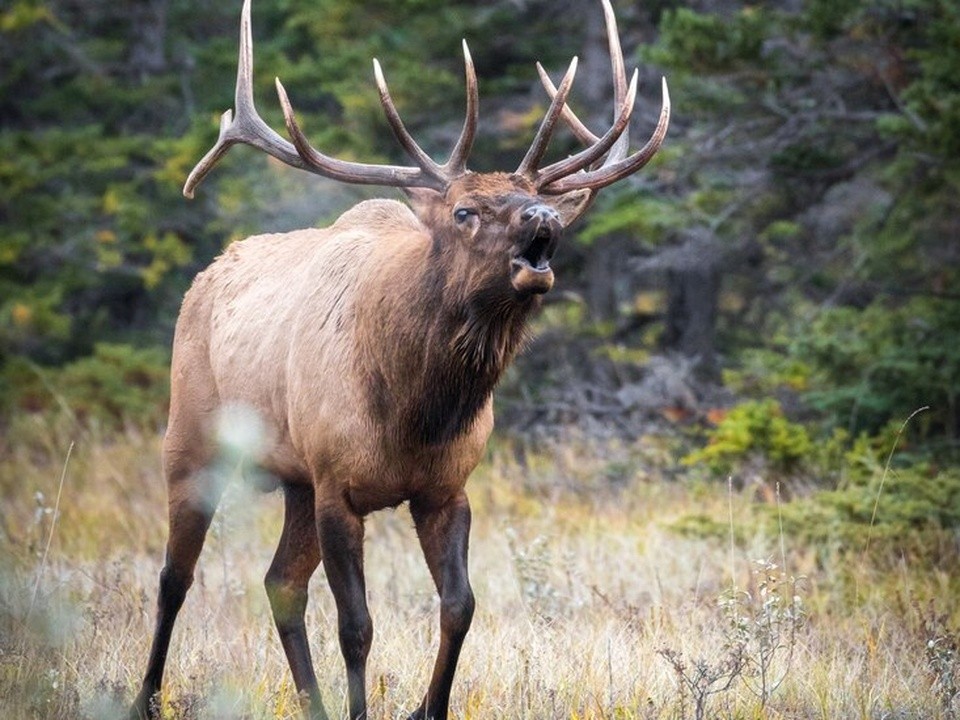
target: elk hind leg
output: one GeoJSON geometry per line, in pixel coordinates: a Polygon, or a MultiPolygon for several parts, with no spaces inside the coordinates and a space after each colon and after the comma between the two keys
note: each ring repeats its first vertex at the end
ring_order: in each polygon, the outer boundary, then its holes
{"type": "Polygon", "coordinates": [[[265,579],[265,586],[280,639],[298,692],[306,695],[310,717],[319,720],[326,720],[328,716],[323,706],[313,668],[304,620],[307,598],[307,588],[309,580],[321,560],[316,530],[313,487],[309,484],[287,483],[283,485],[285,509],[283,530],[276,552],[265,579]]]}
{"type": "Polygon", "coordinates": [[[160,574],[156,623],[146,671],[140,691],[130,711],[130,718],[141,720],[159,715],[159,708],[154,706],[154,698],[160,689],[174,624],[187,592],[193,581],[195,567],[203,546],[205,537],[223,490],[222,479],[206,469],[210,457],[205,453],[187,454],[172,452],[172,437],[169,432],[165,444],[165,468],[168,480],[169,504],[169,533],[164,566],[160,574]],[[199,458],[191,463],[186,459],[199,458]]]}

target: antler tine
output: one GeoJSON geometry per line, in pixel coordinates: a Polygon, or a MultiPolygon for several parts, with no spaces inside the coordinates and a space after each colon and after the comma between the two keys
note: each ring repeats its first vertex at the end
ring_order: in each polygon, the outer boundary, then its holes
{"type": "Polygon", "coordinates": [[[440,166],[427,155],[409,133],[405,127],[392,99],[378,60],[373,59],[375,78],[382,106],[386,117],[396,138],[403,149],[419,166],[425,172],[439,179],[444,179],[444,174],[440,166]]]}
{"type": "MultiPolygon", "coordinates": [[[[667,132],[671,107],[667,84],[664,77],[662,81],[663,100],[657,127],[645,146],[629,157],[629,130],[625,129],[613,145],[600,168],[586,172],[561,174],[551,171],[549,178],[543,178],[538,190],[547,194],[559,194],[579,189],[588,189],[594,192],[635,172],[645,165],[660,148],[667,132]]],[[[614,114],[617,119],[622,116],[624,103],[633,91],[627,89],[624,62],[615,15],[610,0],[601,0],[605,19],[614,88],[615,104],[614,114]]],[[[590,131],[565,104],[562,115],[578,139],[585,144],[596,144],[601,140],[590,131]]],[[[544,70],[540,69],[540,77],[549,95],[555,100],[559,94],[544,70]]]]}
{"type": "MultiPolygon", "coordinates": [[[[603,8],[614,87],[614,117],[617,117],[617,110],[624,101],[627,90],[627,86],[625,65],[615,13],[611,4],[610,0],[601,0],[603,8]]],[[[604,164],[611,164],[626,157],[629,152],[629,126],[612,149],[604,164]]]]}
{"type": "MultiPolygon", "coordinates": [[[[579,119],[568,105],[564,104],[562,112],[562,117],[578,140],[585,145],[592,145],[598,142],[600,138],[587,128],[579,119]]],[[[552,101],[555,97],[557,93],[557,89],[540,62],[536,62],[536,66],[542,83],[548,93],[552,101]]]]}
{"type": "Polygon", "coordinates": [[[440,190],[446,186],[442,178],[424,172],[422,168],[402,166],[378,165],[345,161],[326,155],[315,149],[306,138],[298,124],[285,89],[280,81],[276,79],[276,88],[284,115],[286,125],[298,153],[305,162],[306,168],[311,171],[333,179],[349,183],[391,186],[399,187],[410,186],[430,187],[440,190]]]}
{"type": "Polygon", "coordinates": [[[549,166],[538,173],[536,183],[538,187],[542,187],[589,166],[609,151],[613,155],[611,148],[620,143],[628,128],[637,93],[638,72],[635,71],[623,102],[619,106],[619,116],[615,118],[615,122],[603,137],[582,151],[576,154],[549,166]]]}
{"type": "Polygon", "coordinates": [[[474,63],[465,39],[462,43],[465,66],[465,79],[467,100],[464,124],[461,133],[447,162],[443,167],[446,172],[455,175],[462,175],[466,170],[466,162],[472,148],[477,129],[479,112],[478,83],[474,63]]]}
{"type": "Polygon", "coordinates": [[[197,164],[188,177],[182,192],[187,198],[193,198],[195,189],[234,143],[243,143],[252,145],[287,164],[305,170],[306,164],[297,153],[296,148],[269,127],[259,116],[254,105],[252,82],[253,64],[251,18],[251,0],[244,0],[241,16],[240,42],[235,94],[236,117],[230,109],[224,112],[221,118],[218,140],[213,147],[197,164]]]}
{"type": "Polygon", "coordinates": [[[515,173],[532,178],[536,174],[536,169],[545,152],[555,126],[564,106],[575,76],[578,62],[578,58],[574,56],[567,71],[562,80],[556,95],[553,99],[550,107],[545,115],[530,147],[515,173]]]}
{"type": "MultiPolygon", "coordinates": [[[[618,118],[620,110],[627,93],[627,85],[625,65],[615,14],[609,0],[602,0],[614,88],[614,121],[618,118]]],[[[573,133],[581,143],[588,146],[596,144],[601,139],[587,128],[566,103],[561,114],[573,133]]],[[[605,162],[611,164],[625,158],[629,151],[629,125],[615,144],[605,162]]],[[[540,63],[538,61],[537,69],[542,83],[551,99],[555,98],[557,89],[540,63]]]]}
{"type": "Polygon", "coordinates": [[[645,165],[659,149],[665,139],[668,127],[671,107],[666,79],[662,78],[663,99],[659,120],[653,134],[644,147],[632,155],[616,162],[604,165],[599,169],[559,178],[548,186],[541,186],[540,191],[547,194],[560,194],[579,189],[590,189],[596,191],[634,173],[645,165]]]}

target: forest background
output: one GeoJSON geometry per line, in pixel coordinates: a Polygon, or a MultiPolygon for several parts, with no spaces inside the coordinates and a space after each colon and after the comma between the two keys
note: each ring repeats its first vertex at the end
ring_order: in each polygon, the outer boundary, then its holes
{"type": "MultiPolygon", "coordinates": [[[[558,253],[558,284],[537,324],[536,338],[506,380],[498,399],[498,441],[520,457],[557,443],[581,442],[615,457],[602,471],[602,491],[621,492],[640,476],[726,490],[726,481],[761,504],[783,501],[779,521],[790,537],[817,556],[815,567],[873,541],[877,569],[907,561],[948,584],[918,599],[940,601],[942,637],[957,639],[956,571],[960,542],[960,8],[953,0],[777,0],[764,2],[615,2],[628,59],[640,67],[642,81],[632,136],[646,137],[659,111],[659,76],[667,76],[673,100],[670,134],[658,157],[637,176],[608,189],[558,253]],[[661,455],[635,451],[642,437],[660,438],[661,455]]],[[[4,543],[27,548],[35,505],[45,512],[51,500],[25,492],[18,458],[48,469],[63,461],[65,439],[157,436],[165,420],[170,342],[179,302],[194,276],[230,242],[250,234],[326,224],[369,191],[298,174],[247,148],[233,150],[189,202],[180,193],[186,174],[216,138],[219,113],[232,106],[239,2],[16,0],[0,9],[0,452],[4,543]]],[[[315,146],[340,157],[370,161],[401,160],[382,117],[369,62],[379,56],[404,119],[429,152],[441,156],[460,128],[463,102],[460,38],[468,38],[480,79],[481,125],[471,167],[486,170],[515,167],[548,103],[533,68],[538,59],[556,76],[574,53],[581,57],[573,107],[596,129],[609,124],[611,90],[600,4],[578,0],[493,0],[484,3],[431,0],[259,0],[254,4],[255,92],[261,114],[276,128],[284,126],[272,82],[281,77],[315,146]]],[[[689,537],[726,536],[726,519],[687,507],[674,530],[689,537]]],[[[558,157],[575,150],[574,138],[561,134],[551,151],[558,157]]]]}

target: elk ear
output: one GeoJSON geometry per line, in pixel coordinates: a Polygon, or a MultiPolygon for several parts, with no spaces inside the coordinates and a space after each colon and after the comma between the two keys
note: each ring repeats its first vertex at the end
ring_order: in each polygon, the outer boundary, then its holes
{"type": "Polygon", "coordinates": [[[569,226],[579,218],[591,205],[594,195],[593,191],[585,189],[571,191],[557,196],[542,197],[543,201],[552,207],[559,213],[562,223],[565,228],[569,226]]]}
{"type": "Polygon", "coordinates": [[[430,188],[420,187],[403,187],[402,189],[407,196],[414,214],[423,222],[431,216],[433,208],[442,201],[443,195],[439,192],[430,188]]]}

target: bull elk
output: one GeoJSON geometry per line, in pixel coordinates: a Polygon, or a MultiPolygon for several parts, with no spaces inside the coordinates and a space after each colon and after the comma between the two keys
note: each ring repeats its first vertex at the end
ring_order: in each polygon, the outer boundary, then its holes
{"type": "Polygon", "coordinates": [[[493,428],[492,391],[523,341],[525,324],[555,280],[550,263],[564,230],[586,210],[597,191],[641,169],[659,149],[667,131],[670,105],[665,82],[658,125],[645,147],[630,155],[628,129],[637,89],[637,72],[628,83],[610,0],[602,0],[614,81],[614,120],[604,135],[593,135],[566,105],[576,69],[576,57],[557,87],[537,65],[552,102],[516,172],[473,173],[466,166],[478,121],[478,90],[473,64],[465,42],[466,120],[448,161],[440,165],[423,151],[401,122],[378,63],[374,60],[375,79],[388,123],[414,165],[396,166],[346,162],[316,151],[302,132],[282,84],[275,83],[292,144],[271,129],[257,114],[253,102],[250,0],[242,11],[235,109],[223,114],[217,143],[192,171],[183,190],[187,198],[232,144],[246,143],[293,167],[344,182],[403,188],[410,203],[370,199],[348,210],[328,228],[252,237],[233,244],[196,279],[184,299],[173,342],[169,423],[162,449],[169,499],[169,538],[159,586],[156,626],[142,688],[129,714],[140,719],[154,712],[174,622],[190,584],[224,482],[209,470],[216,451],[211,430],[224,406],[240,404],[255,410],[265,428],[266,446],[256,459],[284,492],[284,525],[265,583],[280,640],[306,711],[312,718],[327,718],[312,665],[304,620],[308,581],[321,560],[337,607],[339,641],[346,666],[349,718],[366,718],[365,668],[372,637],[363,566],[364,517],[370,512],[408,502],[425,559],[440,598],[440,643],[428,690],[412,718],[446,719],[455,667],[475,606],[466,568],[471,511],[464,488],[493,428]],[[541,167],[552,132],[561,117],[586,149],[541,167]]]}

